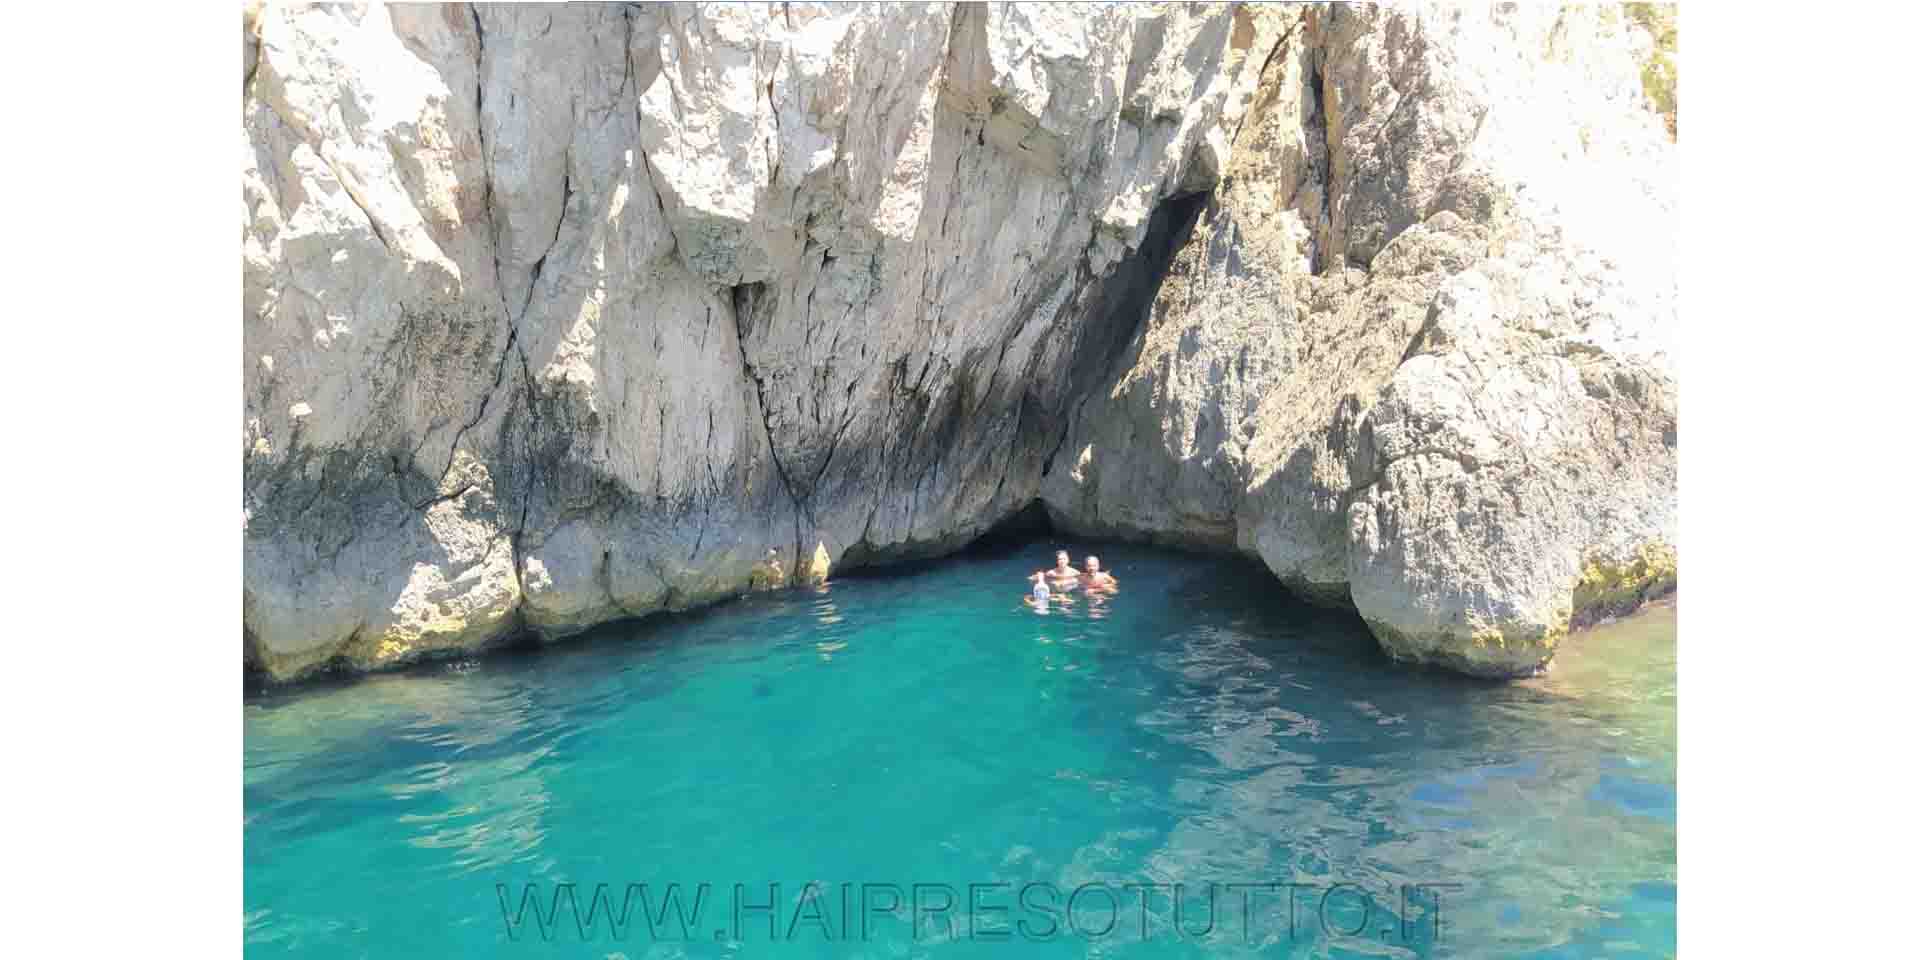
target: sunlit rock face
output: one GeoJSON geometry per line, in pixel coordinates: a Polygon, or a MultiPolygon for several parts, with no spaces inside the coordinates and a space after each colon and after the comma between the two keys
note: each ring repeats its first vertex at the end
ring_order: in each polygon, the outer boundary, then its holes
{"type": "Polygon", "coordinates": [[[1672,143],[1640,83],[1650,34],[1608,10],[1021,4],[251,6],[244,15],[245,628],[248,660],[282,680],[331,664],[364,670],[530,631],[556,638],[615,617],[698,605],[745,591],[772,549],[789,579],[954,550],[1037,499],[1067,528],[1248,552],[1307,595],[1353,601],[1394,654],[1505,676],[1545,660],[1582,597],[1631,598],[1648,544],[1673,547],[1672,143]]]}
{"type": "Polygon", "coordinates": [[[369,668],[437,648],[481,645],[525,626],[556,636],[614,617],[697,604],[743,591],[770,546],[795,575],[955,549],[1035,498],[1041,467],[1117,332],[1108,302],[1143,270],[1138,252],[1166,198],[1211,188],[1222,148],[1277,37],[1270,20],[1225,5],[1083,9],[1076,5],[579,5],[269,6],[245,21],[246,624],[251,658],[278,677],[337,661],[369,668]]]}
{"type": "Polygon", "coordinates": [[[1677,541],[1674,144],[1641,83],[1650,35],[1616,9],[1566,10],[1501,7],[1297,8],[1231,141],[1225,171],[1116,368],[1081,404],[1041,493],[1057,523],[1075,530],[1248,552],[1302,595],[1356,606],[1390,655],[1488,676],[1519,676],[1544,665],[1573,620],[1606,604],[1612,613],[1673,582],[1677,541]]]}

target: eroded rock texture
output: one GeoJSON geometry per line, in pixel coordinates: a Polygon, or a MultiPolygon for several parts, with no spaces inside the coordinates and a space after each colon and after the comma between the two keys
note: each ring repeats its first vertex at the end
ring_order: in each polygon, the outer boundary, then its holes
{"type": "Polygon", "coordinates": [[[770,547],[787,577],[954,550],[1039,497],[1069,527],[1258,554],[1284,582],[1316,596],[1353,600],[1392,653],[1504,676],[1544,661],[1581,599],[1617,608],[1673,566],[1674,379],[1663,342],[1674,326],[1669,139],[1639,83],[1649,35],[1615,12],[1168,5],[780,4],[264,6],[244,14],[245,618],[249,661],[284,679],[330,664],[369,669],[530,629],[555,638],[615,617],[711,602],[764,580],[770,547]]]}
{"type": "Polygon", "coordinates": [[[1491,677],[1527,673],[1546,661],[1574,618],[1671,582],[1676,535],[1676,377],[1668,345],[1676,326],[1671,142],[1639,83],[1649,37],[1612,8],[1476,10],[1307,7],[1274,52],[1231,147],[1228,168],[1111,379],[1088,395],[1042,493],[1056,521],[1074,529],[1249,552],[1301,594],[1356,605],[1389,653],[1491,677]]]}

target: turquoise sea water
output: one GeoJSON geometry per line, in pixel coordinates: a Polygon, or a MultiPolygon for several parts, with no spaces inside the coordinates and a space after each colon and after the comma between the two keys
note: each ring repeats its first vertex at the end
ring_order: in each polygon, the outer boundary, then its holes
{"type": "Polygon", "coordinates": [[[977,552],[912,571],[747,599],[702,613],[613,626],[563,645],[246,698],[244,935],[249,953],[329,957],[1112,956],[1672,956],[1676,903],[1674,615],[1669,607],[1575,637],[1549,677],[1508,686],[1479,683],[1387,663],[1356,619],[1293,602],[1257,567],[1103,545],[1124,592],[1102,605],[1037,616],[1020,605],[1024,574],[1049,563],[1052,542],[977,552]]]}

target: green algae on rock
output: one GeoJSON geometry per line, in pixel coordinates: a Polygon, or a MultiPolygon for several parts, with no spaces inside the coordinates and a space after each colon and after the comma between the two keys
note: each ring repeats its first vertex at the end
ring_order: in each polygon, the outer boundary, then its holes
{"type": "Polygon", "coordinates": [[[1514,679],[1533,675],[1549,662],[1568,634],[1565,626],[1549,626],[1530,634],[1488,626],[1480,626],[1466,632],[1470,639],[1462,644],[1459,630],[1438,630],[1423,632],[1403,631],[1384,621],[1368,620],[1367,625],[1385,652],[1395,660],[1442,668],[1484,679],[1514,679]]]}
{"type": "Polygon", "coordinates": [[[1631,612],[1647,601],[1661,597],[1677,589],[1678,579],[1677,551],[1666,543],[1651,543],[1643,546],[1629,559],[1618,563],[1593,558],[1583,565],[1581,578],[1574,587],[1572,621],[1575,626],[1587,625],[1609,617],[1620,616],[1631,612]]]}

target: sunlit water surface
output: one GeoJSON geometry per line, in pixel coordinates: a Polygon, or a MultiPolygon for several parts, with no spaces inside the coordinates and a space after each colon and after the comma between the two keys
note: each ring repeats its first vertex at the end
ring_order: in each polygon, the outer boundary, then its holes
{"type": "Polygon", "coordinates": [[[249,697],[245,709],[245,937],[249,953],[319,956],[1462,956],[1670,956],[1675,949],[1675,618],[1670,607],[1574,637],[1548,678],[1496,686],[1390,665],[1355,619],[1291,602],[1263,572],[1239,564],[1106,546],[1124,592],[1107,603],[1038,616],[1019,604],[1023,575],[1048,562],[1052,543],[968,555],[906,573],[747,599],[708,612],[618,626],[551,648],[249,697]],[[608,899],[589,916],[598,883],[608,899]],[[679,883],[678,914],[664,898],[679,883]]]}

